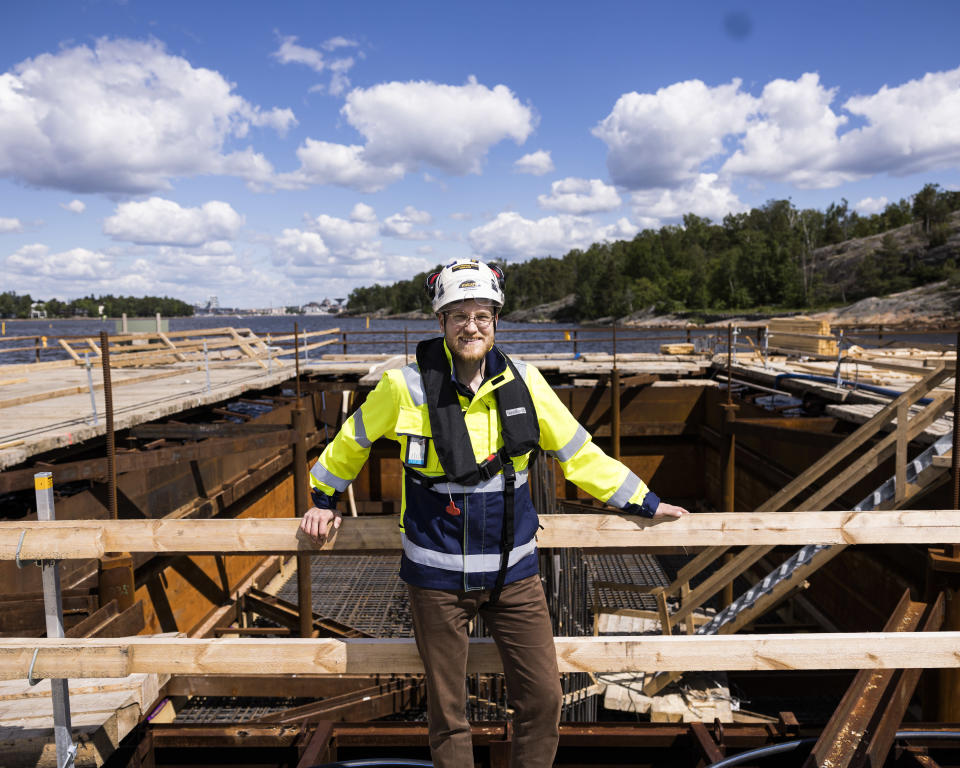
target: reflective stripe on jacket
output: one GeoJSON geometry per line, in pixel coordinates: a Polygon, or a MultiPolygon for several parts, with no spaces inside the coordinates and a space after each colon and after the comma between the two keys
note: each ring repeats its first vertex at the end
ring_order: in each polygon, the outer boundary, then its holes
{"type": "MultiPolygon", "coordinates": [[[[471,487],[441,482],[428,489],[416,480],[415,473],[405,472],[401,513],[402,553],[400,575],[403,580],[418,587],[461,590],[493,588],[499,566],[504,494],[503,474],[471,487]]],[[[382,437],[399,442],[401,461],[406,459],[410,439],[426,440],[426,462],[416,470],[431,477],[444,474],[435,450],[420,373],[415,362],[401,369],[387,371],[359,409],[352,414],[312,468],[310,480],[316,506],[332,508],[335,499],[359,473],[375,440],[382,437]]],[[[566,478],[594,497],[624,511],[652,517],[659,500],[637,475],[599,449],[534,366],[513,360],[528,388],[537,411],[541,450],[557,459],[566,478]]],[[[487,355],[484,381],[472,399],[459,395],[474,454],[478,464],[503,446],[494,391],[514,377],[496,345],[487,355]]],[[[513,460],[517,474],[514,537],[505,584],[537,573],[536,538],[539,522],[526,484],[529,454],[513,460]]]]}

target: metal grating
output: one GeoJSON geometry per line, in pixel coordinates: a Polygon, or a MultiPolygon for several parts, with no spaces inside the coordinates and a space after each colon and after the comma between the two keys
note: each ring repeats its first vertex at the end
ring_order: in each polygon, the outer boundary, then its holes
{"type": "MultiPolygon", "coordinates": [[[[311,557],[312,604],[315,612],[376,637],[387,638],[413,636],[413,631],[406,589],[398,575],[400,559],[398,555],[378,556],[336,556],[320,555],[311,557]]],[[[280,588],[278,597],[297,604],[297,581],[295,575],[280,588]]]]}
{"type": "MultiPolygon", "coordinates": [[[[593,582],[598,581],[606,581],[624,584],[651,586],[667,586],[670,582],[666,573],[656,557],[648,554],[588,554],[583,556],[587,566],[587,573],[589,594],[593,595],[593,582]]],[[[656,601],[652,596],[639,593],[601,588],[599,592],[600,604],[607,608],[623,608],[645,610],[657,610],[656,601]]]]}
{"type": "Polygon", "coordinates": [[[212,697],[208,696],[193,696],[178,710],[174,724],[226,724],[251,721],[304,704],[309,703],[313,699],[291,698],[212,697]]]}

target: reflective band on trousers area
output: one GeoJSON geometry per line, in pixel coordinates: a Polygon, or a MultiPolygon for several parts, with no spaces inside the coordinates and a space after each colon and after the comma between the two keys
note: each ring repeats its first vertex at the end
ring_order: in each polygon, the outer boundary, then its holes
{"type": "Polygon", "coordinates": [[[416,406],[421,406],[425,404],[426,400],[418,367],[414,362],[409,365],[404,366],[401,370],[407,386],[410,396],[416,406]]]}
{"type": "Polygon", "coordinates": [[[344,492],[352,480],[339,478],[317,462],[311,470],[311,475],[314,479],[331,487],[340,492],[344,492]]]}
{"type": "MultiPolygon", "coordinates": [[[[499,570],[501,557],[499,553],[487,554],[466,555],[436,551],[424,548],[410,541],[405,534],[401,534],[403,550],[408,559],[418,564],[456,572],[473,573],[493,572],[499,570]]],[[[536,538],[532,539],[526,543],[511,550],[508,559],[508,567],[514,565],[536,550],[536,538]]]]}
{"type": "Polygon", "coordinates": [[[574,435],[568,443],[555,451],[548,452],[556,457],[558,461],[563,462],[569,461],[588,441],[589,435],[583,426],[579,426],[574,435]]]}
{"type": "Polygon", "coordinates": [[[605,503],[615,507],[622,508],[628,504],[630,499],[640,486],[641,481],[639,477],[632,472],[629,472],[625,480],[617,490],[605,503]]]}
{"type": "Polygon", "coordinates": [[[372,443],[367,437],[364,423],[363,422],[361,409],[357,409],[352,416],[354,425],[355,440],[360,447],[365,448],[371,447],[372,443]]]}
{"type": "MultiPolygon", "coordinates": [[[[428,489],[444,495],[451,494],[468,494],[482,492],[501,492],[506,488],[503,474],[499,474],[474,486],[466,486],[454,483],[438,483],[428,489]]],[[[515,487],[519,487],[527,482],[527,470],[522,470],[516,474],[515,487]]],[[[418,482],[414,478],[412,482],[418,482]]]]}

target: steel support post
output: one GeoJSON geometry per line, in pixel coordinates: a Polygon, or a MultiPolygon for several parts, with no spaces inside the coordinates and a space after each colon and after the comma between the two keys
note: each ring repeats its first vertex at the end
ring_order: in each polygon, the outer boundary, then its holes
{"type": "MultiPolygon", "coordinates": [[[[292,410],[292,426],[297,435],[293,448],[293,472],[295,511],[297,517],[302,517],[309,507],[307,467],[306,432],[306,414],[304,409],[299,407],[292,410]]],[[[300,623],[300,636],[311,637],[313,630],[312,590],[311,573],[311,553],[297,553],[297,564],[298,604],[300,623]]]]}
{"type": "Polygon", "coordinates": [[[612,328],[612,346],[613,364],[610,377],[611,395],[611,441],[613,458],[620,460],[621,456],[620,445],[620,379],[617,364],[617,335],[616,322],[615,319],[612,328]]]}
{"type": "Polygon", "coordinates": [[[610,380],[611,392],[611,442],[612,448],[611,452],[614,459],[620,460],[621,456],[621,418],[620,395],[620,378],[618,369],[614,367],[611,372],[610,380]]]}
{"type": "MultiPolygon", "coordinates": [[[[100,560],[98,591],[101,606],[115,599],[121,612],[133,606],[134,600],[133,560],[129,553],[108,553],[100,560]]],[[[106,429],[108,500],[110,519],[114,520],[118,518],[116,453],[115,444],[114,417],[109,342],[109,334],[101,330],[100,335],[102,373],[103,377],[106,429]]]]}
{"type": "Polygon", "coordinates": [[[112,384],[109,345],[109,337],[107,331],[100,331],[102,373],[104,390],[106,425],[106,440],[108,483],[108,492],[110,519],[114,520],[118,519],[117,506],[114,419],[112,396],[112,384]]]}
{"type": "Polygon", "coordinates": [[[89,358],[89,354],[85,352],[84,355],[84,363],[86,371],[88,383],[88,388],[90,396],[92,413],[92,422],[95,426],[99,424],[92,374],[91,365],[89,358]]]}
{"type": "MultiPolygon", "coordinates": [[[[724,412],[723,420],[721,462],[722,504],[724,512],[735,512],[736,435],[735,428],[737,405],[732,402],[732,367],[734,338],[732,325],[728,325],[727,332],[727,400],[720,405],[724,412]]],[[[721,610],[733,602],[733,581],[723,587],[720,597],[721,610]]],[[[735,558],[731,552],[724,555],[724,565],[728,564],[735,558]]]]}
{"type": "MultiPolygon", "coordinates": [[[[960,333],[958,331],[955,348],[954,380],[953,423],[952,473],[953,479],[953,509],[960,509],[960,333]]],[[[955,558],[960,557],[960,543],[954,543],[948,547],[948,554],[955,558]]]]}
{"type": "MultiPolygon", "coordinates": [[[[59,768],[66,768],[73,764],[76,749],[72,741],[68,683],[67,679],[50,679],[57,763],[59,768]]],[[[63,638],[64,634],[59,564],[57,560],[43,560],[42,565],[42,577],[46,631],[48,638],[63,638]]],[[[52,472],[41,472],[35,474],[35,491],[38,521],[50,521],[55,519],[52,472]]]]}

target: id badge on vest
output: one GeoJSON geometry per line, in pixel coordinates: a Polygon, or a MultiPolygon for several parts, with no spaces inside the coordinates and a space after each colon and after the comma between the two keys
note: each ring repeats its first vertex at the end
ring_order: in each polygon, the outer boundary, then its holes
{"type": "Polygon", "coordinates": [[[407,439],[406,455],[404,461],[409,466],[416,468],[421,468],[426,466],[429,438],[422,436],[410,435],[407,439]]]}

